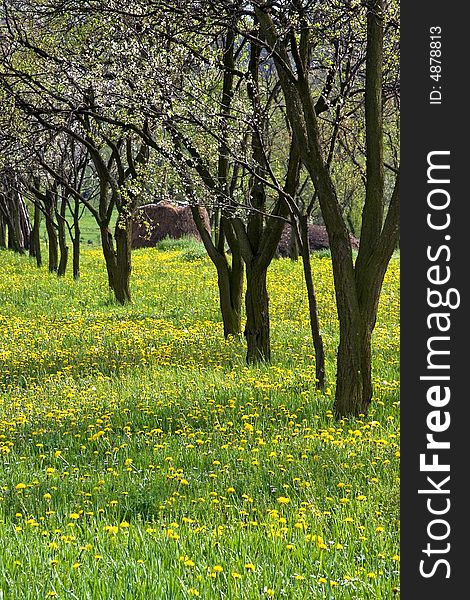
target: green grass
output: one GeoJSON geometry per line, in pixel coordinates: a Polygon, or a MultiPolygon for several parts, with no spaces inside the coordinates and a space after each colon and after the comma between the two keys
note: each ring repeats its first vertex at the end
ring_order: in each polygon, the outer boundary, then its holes
{"type": "Polygon", "coordinates": [[[163,242],[159,248],[133,252],[132,306],[117,306],[106,291],[104,266],[99,249],[84,249],[80,282],[38,271],[30,259],[0,251],[0,533],[3,553],[0,562],[0,598],[5,599],[77,598],[81,600],[253,599],[270,598],[387,599],[395,597],[399,587],[399,356],[399,264],[395,256],[387,273],[374,341],[374,398],[369,417],[335,422],[332,411],[337,333],[330,259],[326,254],[312,258],[327,359],[328,389],[322,394],[314,389],[314,361],[301,268],[287,259],[274,261],[269,273],[273,363],[257,368],[244,365],[244,340],[224,341],[218,308],[215,269],[195,242],[163,242]]]}

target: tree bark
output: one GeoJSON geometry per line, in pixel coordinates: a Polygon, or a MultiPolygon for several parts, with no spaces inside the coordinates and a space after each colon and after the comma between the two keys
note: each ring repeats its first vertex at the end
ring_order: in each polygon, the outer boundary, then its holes
{"type": "Polygon", "coordinates": [[[115,230],[116,252],[116,267],[114,285],[114,290],[116,301],[123,305],[131,301],[130,281],[131,271],[131,228],[132,222],[130,218],[120,215],[117,222],[115,230]]]}
{"type": "Polygon", "coordinates": [[[73,231],[72,250],[73,254],[72,258],[73,276],[74,280],[78,280],[80,276],[80,235],[81,235],[79,218],[80,214],[80,206],[79,202],[76,198],[74,203],[73,218],[73,231]]]}
{"type": "Polygon", "coordinates": [[[42,265],[42,256],[40,238],[40,231],[41,211],[38,203],[36,201],[34,204],[34,214],[32,234],[32,239],[31,248],[34,248],[34,255],[36,259],[36,264],[39,269],[42,265]]]}
{"type": "Polygon", "coordinates": [[[230,265],[224,250],[216,246],[204,224],[198,206],[191,206],[192,216],[206,250],[216,269],[218,278],[219,302],[223,324],[225,340],[231,335],[238,336],[241,332],[241,311],[244,274],[244,268],[239,245],[235,237],[231,232],[231,226],[223,216],[220,225],[223,234],[227,239],[232,255],[232,264],[230,265]]]}
{"type": "Polygon", "coordinates": [[[5,248],[6,246],[6,224],[4,219],[2,215],[0,213],[0,248],[5,248]]]}
{"type": "Polygon", "coordinates": [[[46,229],[48,240],[48,270],[52,273],[56,273],[58,269],[58,242],[57,235],[54,222],[49,212],[46,210],[45,217],[45,221],[46,229]]]}
{"type": "Polygon", "coordinates": [[[57,221],[58,225],[58,238],[60,253],[60,258],[57,273],[58,276],[61,277],[65,276],[68,260],[68,256],[69,250],[66,239],[65,219],[66,217],[66,203],[64,199],[62,199],[57,221]]]}
{"type": "Polygon", "coordinates": [[[299,257],[300,251],[298,242],[297,237],[294,233],[292,226],[290,227],[289,248],[288,255],[291,260],[293,261],[297,261],[299,257]]]}
{"type": "MultiPolygon", "coordinates": [[[[306,285],[309,309],[309,316],[311,331],[315,352],[317,389],[323,389],[325,386],[325,355],[323,341],[321,334],[320,329],[316,296],[313,280],[311,265],[310,251],[308,233],[308,219],[307,215],[302,215],[298,220],[301,242],[300,246],[301,250],[305,282],[306,285]]],[[[294,238],[294,232],[292,229],[291,234],[294,238]]]]}
{"type": "Polygon", "coordinates": [[[114,248],[113,237],[111,232],[107,224],[100,224],[100,233],[102,249],[108,276],[108,286],[111,291],[114,291],[116,264],[116,256],[114,248]]]}
{"type": "Polygon", "coordinates": [[[247,286],[245,298],[246,316],[245,336],[247,343],[247,363],[252,364],[263,362],[269,362],[271,357],[270,340],[269,301],[266,282],[267,278],[267,269],[261,269],[254,267],[248,263],[246,268],[247,276],[247,286]]]}

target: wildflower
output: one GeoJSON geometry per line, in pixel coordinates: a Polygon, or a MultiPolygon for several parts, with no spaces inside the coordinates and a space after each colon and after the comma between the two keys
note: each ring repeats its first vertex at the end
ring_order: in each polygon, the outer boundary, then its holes
{"type": "Polygon", "coordinates": [[[290,499],[291,498],[282,496],[277,498],[277,502],[280,504],[288,504],[290,501],[290,499]]]}
{"type": "Polygon", "coordinates": [[[105,531],[106,531],[111,535],[116,535],[118,532],[119,528],[116,526],[106,525],[105,527],[105,531]]]}

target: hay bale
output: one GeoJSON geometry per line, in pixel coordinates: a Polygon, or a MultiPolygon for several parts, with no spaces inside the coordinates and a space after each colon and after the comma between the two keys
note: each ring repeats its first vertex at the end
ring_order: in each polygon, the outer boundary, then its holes
{"type": "MultiPolygon", "coordinates": [[[[200,240],[200,236],[193,219],[190,206],[179,206],[166,201],[144,205],[138,208],[134,213],[132,229],[132,248],[153,247],[160,241],[166,238],[178,239],[185,236],[190,236],[200,240]]],[[[203,209],[205,225],[210,231],[209,218],[206,209],[203,209]]]]}
{"type": "MultiPolygon", "coordinates": [[[[308,228],[309,242],[310,250],[313,251],[325,249],[329,249],[329,239],[325,226],[310,224],[309,223],[308,228]]],[[[284,229],[279,242],[277,250],[278,257],[288,257],[289,255],[291,231],[291,227],[288,223],[284,228],[284,229]]],[[[350,234],[351,245],[353,249],[359,249],[359,240],[350,234]]]]}

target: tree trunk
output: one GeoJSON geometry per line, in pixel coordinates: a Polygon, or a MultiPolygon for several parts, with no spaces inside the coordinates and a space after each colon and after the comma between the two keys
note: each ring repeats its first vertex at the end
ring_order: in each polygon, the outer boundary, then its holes
{"type": "Polygon", "coordinates": [[[46,230],[48,238],[48,269],[50,273],[57,272],[58,268],[58,242],[57,235],[54,223],[49,213],[46,211],[45,218],[46,230]]]}
{"type": "Polygon", "coordinates": [[[101,225],[100,228],[101,243],[107,271],[109,289],[114,291],[114,287],[116,267],[116,254],[114,248],[112,233],[107,225],[101,225]]]}
{"type": "Polygon", "coordinates": [[[238,336],[241,332],[241,309],[243,288],[244,274],[243,263],[240,254],[236,255],[232,255],[232,266],[229,265],[225,256],[219,258],[215,264],[217,270],[220,308],[223,322],[225,340],[230,336],[238,336]]]}
{"type": "Polygon", "coordinates": [[[22,196],[18,194],[18,202],[19,222],[22,248],[26,250],[31,248],[31,236],[32,228],[30,218],[27,207],[24,200],[22,196]]]}
{"type": "Polygon", "coordinates": [[[232,253],[232,266],[228,261],[224,250],[216,247],[204,223],[198,206],[190,206],[194,222],[207,252],[217,270],[218,278],[219,301],[224,330],[225,340],[231,335],[238,336],[241,332],[241,312],[244,272],[244,266],[239,247],[235,237],[231,231],[231,224],[222,216],[220,226],[222,235],[226,236],[232,253]]]}
{"type": "Polygon", "coordinates": [[[16,252],[20,253],[24,253],[24,250],[21,245],[19,235],[19,229],[15,225],[15,217],[7,219],[7,228],[8,248],[16,252]]]}
{"type": "MultiPolygon", "coordinates": [[[[301,248],[304,276],[306,285],[309,308],[309,316],[312,336],[315,352],[317,389],[323,389],[325,386],[325,357],[323,341],[320,331],[319,319],[311,266],[308,232],[308,217],[305,215],[299,219],[299,226],[301,241],[301,248]]],[[[291,232],[292,237],[296,237],[293,230],[291,232]]]]}
{"type": "Polygon", "coordinates": [[[334,410],[337,417],[350,416],[357,416],[363,412],[364,408],[363,385],[362,369],[363,365],[362,345],[362,341],[360,333],[357,328],[344,322],[340,324],[340,342],[338,347],[337,360],[337,379],[334,410]]]}
{"type": "Polygon", "coordinates": [[[9,231],[11,237],[12,243],[11,248],[15,251],[20,253],[24,253],[23,237],[22,234],[20,220],[20,212],[17,193],[14,198],[10,198],[10,211],[12,222],[9,231]]]}
{"type": "Polygon", "coordinates": [[[269,300],[266,283],[267,275],[267,269],[262,270],[255,268],[251,265],[247,265],[247,286],[245,298],[246,312],[246,317],[245,336],[247,343],[247,363],[252,364],[270,361],[270,332],[269,309],[269,300]]]}
{"type": "Polygon", "coordinates": [[[290,226],[289,248],[288,253],[289,258],[294,261],[297,261],[299,257],[299,246],[298,242],[297,237],[294,233],[292,226],[290,226]]]}
{"type": "Polygon", "coordinates": [[[58,237],[60,252],[60,259],[57,273],[59,277],[65,276],[68,259],[68,254],[69,250],[66,239],[65,221],[66,203],[62,198],[60,209],[58,216],[58,237]]]}
{"type": "Polygon", "coordinates": [[[74,280],[79,279],[80,275],[80,234],[81,236],[79,218],[80,204],[76,198],[74,205],[73,220],[73,232],[72,247],[73,255],[72,259],[73,265],[73,276],[74,280]]]}
{"type": "Polygon", "coordinates": [[[39,206],[36,202],[34,205],[34,214],[33,227],[31,236],[32,238],[31,249],[34,249],[34,255],[36,259],[36,264],[39,269],[42,265],[42,257],[40,239],[40,231],[41,211],[39,206]]]}
{"type": "Polygon", "coordinates": [[[0,213],[0,248],[6,248],[6,242],[7,244],[6,235],[6,224],[4,219],[2,215],[0,213]]]}
{"type": "Polygon", "coordinates": [[[116,300],[123,305],[131,301],[130,281],[131,271],[131,237],[132,219],[124,216],[120,215],[116,224],[115,230],[116,252],[116,267],[114,285],[114,291],[116,300]]]}

